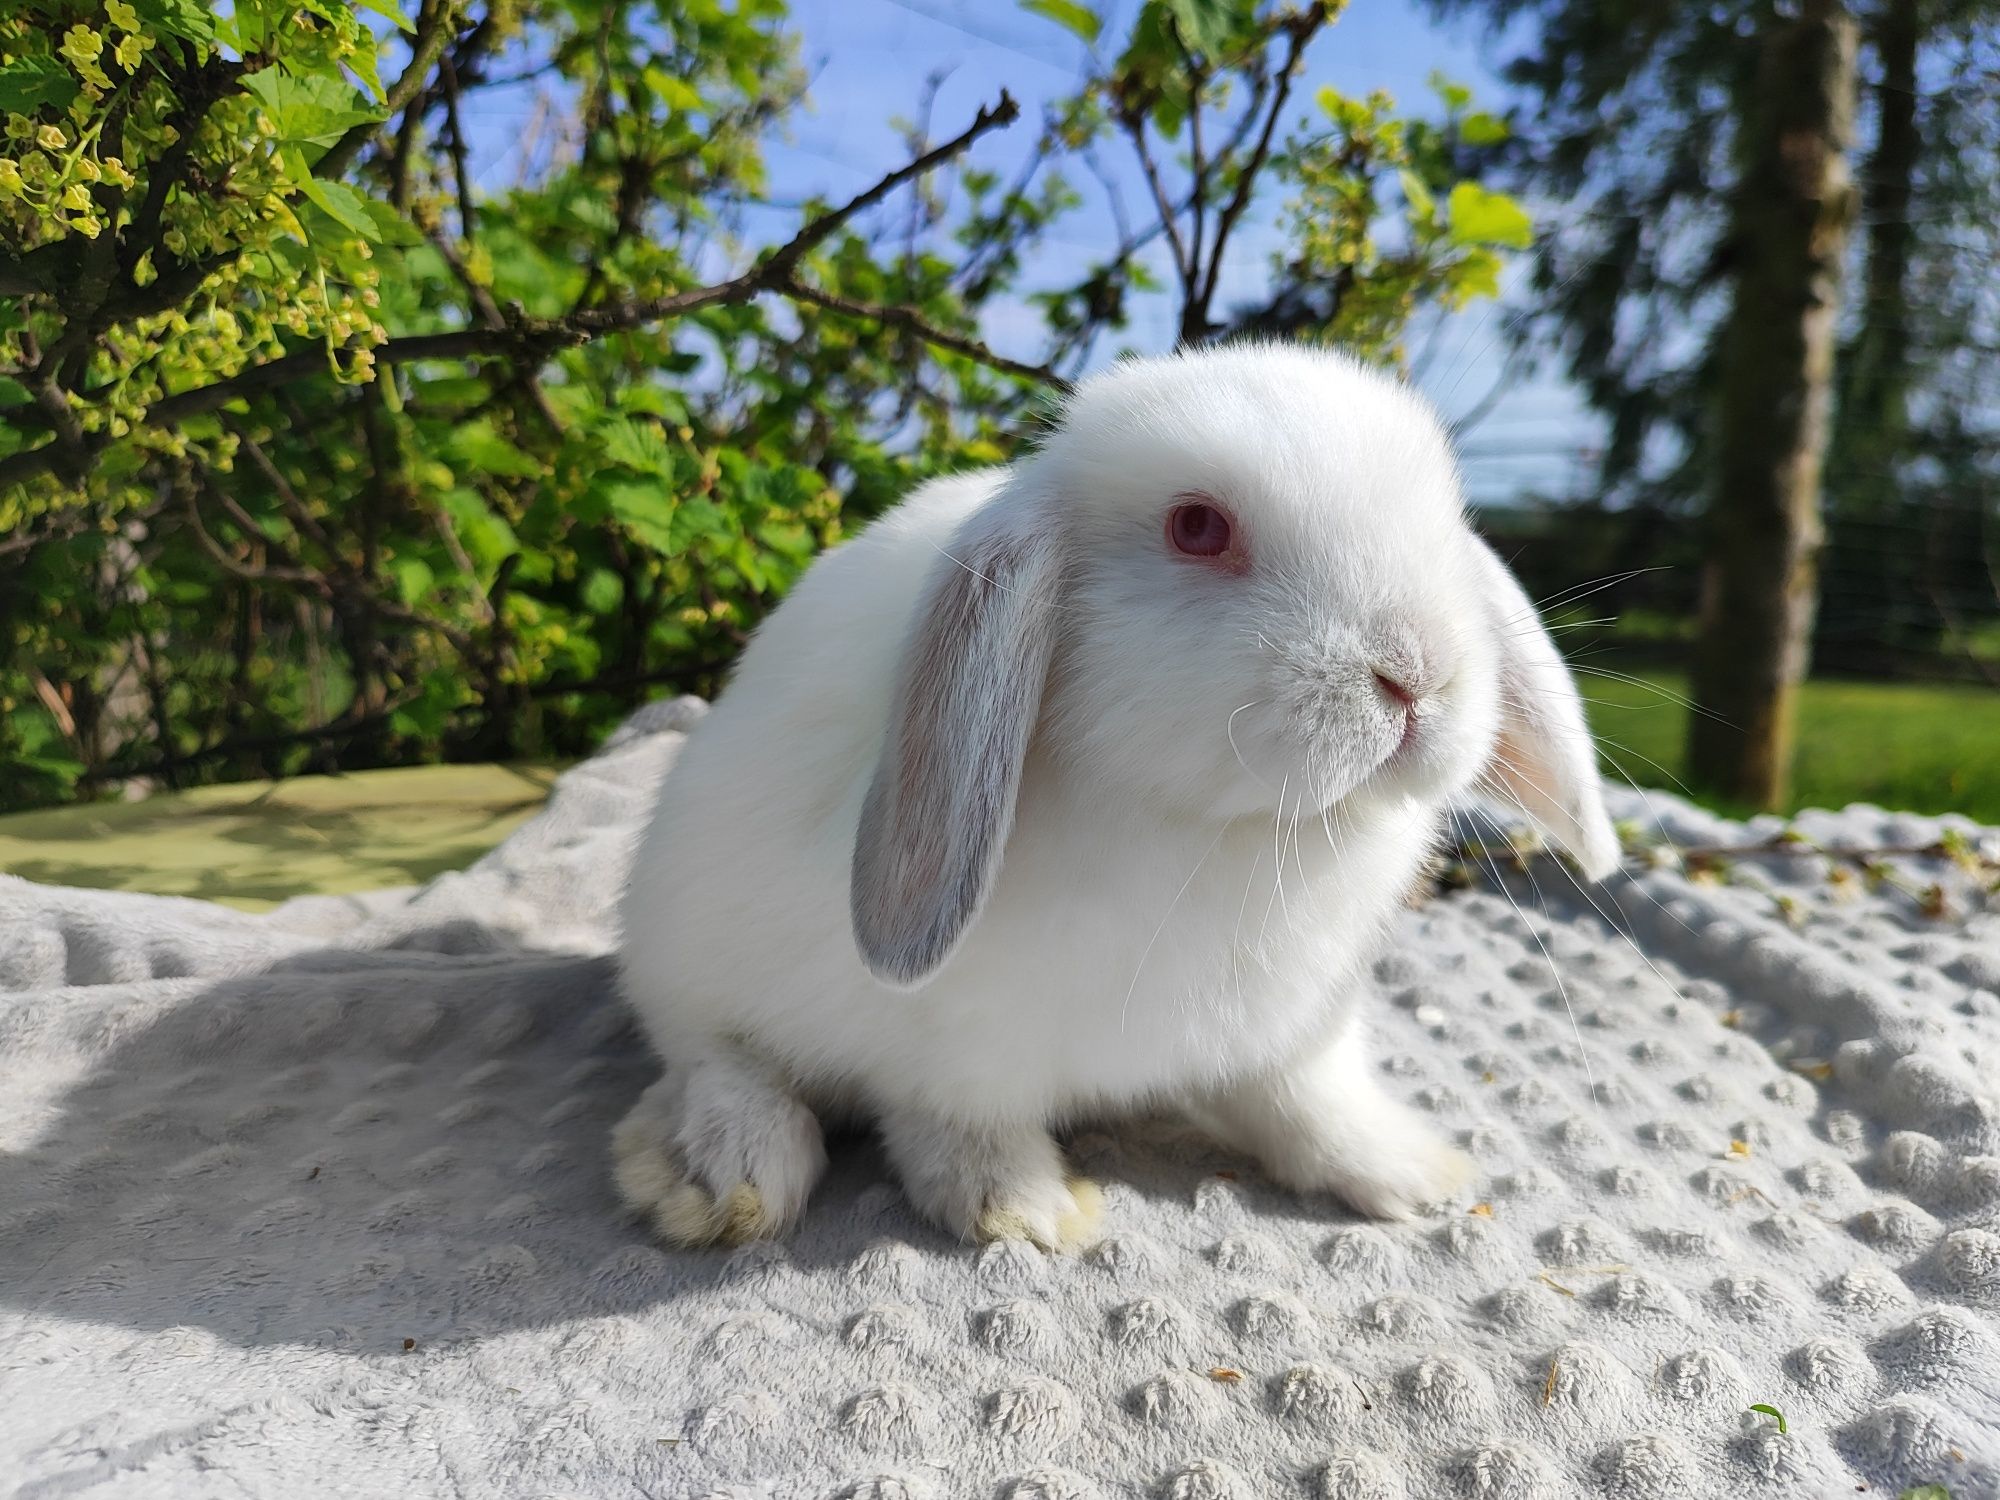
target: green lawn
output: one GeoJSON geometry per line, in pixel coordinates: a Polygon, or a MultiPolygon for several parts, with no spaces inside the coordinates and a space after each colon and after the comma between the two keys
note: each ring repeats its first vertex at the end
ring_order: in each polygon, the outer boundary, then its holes
{"type": "Polygon", "coordinates": [[[203,897],[254,911],[306,892],[340,893],[415,883],[471,863],[539,808],[556,772],[538,767],[471,765],[418,767],[208,787],[134,802],[98,803],[0,817],[0,871],[44,883],[203,897]]]}
{"type": "MultiPolygon", "coordinates": [[[[555,773],[544,768],[479,765],[423,767],[207,788],[130,803],[102,803],[0,817],[0,870],[41,882],[203,897],[254,910],[305,892],[335,893],[414,883],[470,863],[537,810],[555,773]]],[[[1821,682],[1807,685],[1803,701],[1795,806],[1840,806],[1855,800],[1926,812],[1958,810],[2000,825],[2000,692],[1975,687],[1821,682]]],[[[1665,673],[1630,681],[1592,675],[1586,662],[1579,680],[1611,775],[1671,788],[1679,774],[1687,712],[1678,702],[1683,682],[1665,673]]]]}
{"type": "MultiPolygon", "coordinates": [[[[1792,810],[1867,802],[1894,809],[1934,813],[1960,811],[1988,824],[2000,824],[2000,692],[1985,686],[1814,681],[1802,690],[1792,810]]],[[[1638,682],[1593,675],[1587,662],[1579,665],[1579,684],[1610,775],[1642,784],[1674,788],[1681,772],[1688,711],[1677,700],[1685,694],[1684,680],[1667,673],[1648,673],[1638,682]]]]}

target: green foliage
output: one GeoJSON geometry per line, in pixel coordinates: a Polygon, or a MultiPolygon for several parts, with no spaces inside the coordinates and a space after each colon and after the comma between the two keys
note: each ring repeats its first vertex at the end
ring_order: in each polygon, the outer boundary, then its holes
{"type": "Polygon", "coordinates": [[[1429,304],[1455,309],[1498,294],[1503,252],[1525,248],[1532,240],[1532,221],[1517,201],[1466,176],[1469,149],[1505,139],[1508,128],[1491,114],[1469,112],[1470,92],[1436,76],[1432,82],[1448,112],[1442,124],[1399,118],[1392,97],[1379,91],[1358,99],[1324,86],[1314,101],[1331,128],[1295,141],[1279,162],[1279,174],[1298,190],[1286,208],[1289,246],[1280,263],[1296,277],[1297,296],[1325,286],[1333,295],[1315,309],[1320,323],[1310,334],[1380,359],[1401,360],[1400,337],[1419,307],[1429,304]],[[1393,242],[1384,243],[1381,230],[1396,199],[1402,207],[1393,242]]]}
{"type": "MultiPolygon", "coordinates": [[[[953,152],[865,219],[813,203],[781,248],[744,229],[766,196],[763,149],[803,101],[805,82],[781,0],[369,0],[240,0],[226,12],[177,0],[27,0],[0,31],[0,808],[96,794],[137,773],[176,784],[449,758],[579,754],[655,686],[714,691],[748,632],[822,548],[936,471],[1008,459],[1036,423],[1047,384],[1081,370],[1139,297],[1179,297],[1194,337],[1271,325],[1267,310],[1208,315],[1228,231],[1278,177],[1307,204],[1341,191],[1333,167],[1401,188],[1407,221],[1384,250],[1360,205],[1277,272],[1283,332],[1347,339],[1389,359],[1416,309],[1489,294],[1518,222],[1473,180],[1497,123],[1449,95],[1443,124],[1400,121],[1385,99],[1292,136],[1236,128],[1278,118],[1299,53],[1333,14],[1230,0],[1150,0],[1123,39],[1079,0],[1029,0],[1029,9],[1112,59],[1051,113],[1017,175],[953,152]],[[1179,232],[1207,215],[1202,276],[1166,280],[1135,230],[1081,270],[1048,237],[1084,204],[1079,162],[1120,137],[1186,169],[1169,212],[1179,232]],[[462,120],[524,64],[543,84],[550,126],[512,182],[471,193],[462,120]],[[1045,314],[1038,352],[1014,361],[980,343],[983,311],[1026,298],[1045,314]]],[[[967,139],[1011,120],[1011,104],[975,124],[967,139]]]]}
{"type": "Polygon", "coordinates": [[[1022,0],[1023,9],[1059,23],[1087,43],[1095,43],[1102,29],[1102,20],[1089,7],[1074,0],[1022,0]]]}

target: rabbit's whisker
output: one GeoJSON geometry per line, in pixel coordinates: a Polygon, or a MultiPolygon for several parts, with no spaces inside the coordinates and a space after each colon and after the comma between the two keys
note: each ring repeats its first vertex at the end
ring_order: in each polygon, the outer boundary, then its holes
{"type": "Polygon", "coordinates": [[[1548,965],[1557,990],[1569,1018],[1578,1054],[1586,1075],[1587,1086],[1591,1100],[1601,1110],[1602,1104],[1595,1092],[1594,1078],[1567,986],[1548,946],[1508,887],[1495,859],[1489,854],[1482,855],[1477,844],[1472,842],[1458,826],[1457,814],[1451,811],[1450,815],[1462,845],[1474,851],[1474,857],[1485,859],[1494,882],[1515,912],[1522,926],[1534,940],[1548,965]]]}
{"type": "Polygon", "coordinates": [[[1134,994],[1146,961],[1177,906],[1193,883],[1200,870],[1228,830],[1226,823],[1218,831],[1196,862],[1176,893],[1141,953],[1130,985],[1121,1005],[1120,1034],[1124,1032],[1131,998],[1134,994]]]}
{"type": "MultiPolygon", "coordinates": [[[[1536,612],[1557,608],[1592,595],[1626,580],[1653,572],[1670,570],[1670,565],[1657,565],[1593,579],[1560,591],[1550,596],[1533,602],[1531,609],[1536,612]]],[[[1521,617],[1517,615],[1501,623],[1510,625],[1521,617]]]]}
{"type": "MultiPolygon", "coordinates": [[[[1273,828],[1274,870],[1274,887],[1261,922],[1257,945],[1260,951],[1264,948],[1273,905],[1285,903],[1283,888],[1284,862],[1284,825],[1283,802],[1289,787],[1289,772],[1279,792],[1279,805],[1274,814],[1273,828]]],[[[1286,903],[1287,920],[1289,924],[1289,911],[1286,903]]]]}
{"type": "Polygon", "coordinates": [[[1243,712],[1260,704],[1264,700],[1253,700],[1232,711],[1225,723],[1225,734],[1236,761],[1259,785],[1268,788],[1268,783],[1258,776],[1243,758],[1233,738],[1233,727],[1234,719],[1243,712]]]}

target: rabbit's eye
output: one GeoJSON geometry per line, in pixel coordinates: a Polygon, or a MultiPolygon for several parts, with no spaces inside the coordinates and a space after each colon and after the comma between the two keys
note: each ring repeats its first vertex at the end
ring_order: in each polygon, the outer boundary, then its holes
{"type": "Polygon", "coordinates": [[[1229,549],[1232,537],[1232,527],[1229,519],[1216,505],[1197,500],[1175,505],[1168,518],[1168,533],[1172,546],[1182,554],[1200,558],[1219,557],[1229,549]]]}

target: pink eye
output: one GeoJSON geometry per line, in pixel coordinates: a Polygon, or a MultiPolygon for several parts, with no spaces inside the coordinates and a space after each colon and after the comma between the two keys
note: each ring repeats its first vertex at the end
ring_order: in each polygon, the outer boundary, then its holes
{"type": "Polygon", "coordinates": [[[1190,501],[1175,506],[1168,517],[1168,533],[1172,546],[1182,554],[1200,558],[1218,557],[1229,549],[1233,537],[1230,519],[1215,505],[1202,501],[1190,501]]]}

